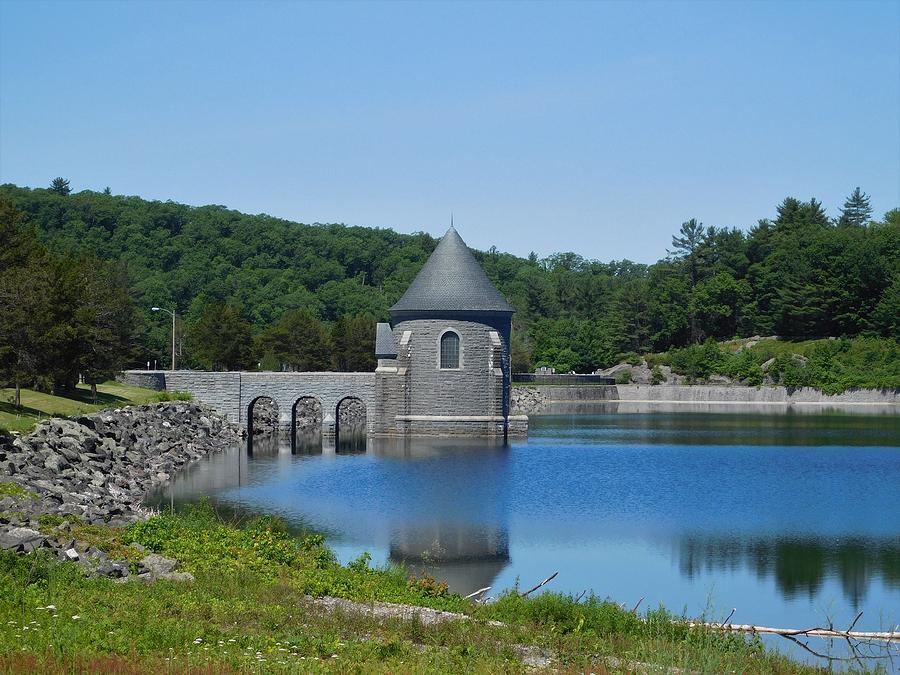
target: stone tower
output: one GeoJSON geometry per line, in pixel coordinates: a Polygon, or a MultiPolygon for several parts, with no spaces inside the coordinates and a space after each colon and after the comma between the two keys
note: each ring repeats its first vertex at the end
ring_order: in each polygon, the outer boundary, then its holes
{"type": "MultiPolygon", "coordinates": [[[[510,343],[512,308],[492,284],[456,230],[451,226],[404,295],[390,310],[391,322],[378,324],[375,349],[378,365],[376,372],[376,433],[427,435],[506,436],[510,429],[509,401],[510,391],[510,343]]],[[[521,432],[522,420],[515,417],[512,432],[521,432]]]]}

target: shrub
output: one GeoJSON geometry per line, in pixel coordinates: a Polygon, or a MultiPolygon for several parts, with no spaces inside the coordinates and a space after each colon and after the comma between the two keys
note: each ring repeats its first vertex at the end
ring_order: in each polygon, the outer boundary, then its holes
{"type": "Polygon", "coordinates": [[[657,385],[667,381],[667,379],[660,366],[657,364],[652,367],[650,381],[651,385],[657,385]]]}
{"type": "Polygon", "coordinates": [[[643,358],[638,354],[634,352],[629,352],[622,355],[619,360],[627,363],[632,366],[640,366],[643,362],[643,358]]]}
{"type": "Polygon", "coordinates": [[[696,344],[680,349],[670,351],[671,365],[673,372],[686,376],[689,380],[707,379],[712,373],[720,373],[728,356],[713,339],[709,339],[701,345],[696,344]]]}
{"type": "Polygon", "coordinates": [[[615,378],[616,384],[629,384],[632,380],[631,370],[624,370],[617,374],[615,378]]]}

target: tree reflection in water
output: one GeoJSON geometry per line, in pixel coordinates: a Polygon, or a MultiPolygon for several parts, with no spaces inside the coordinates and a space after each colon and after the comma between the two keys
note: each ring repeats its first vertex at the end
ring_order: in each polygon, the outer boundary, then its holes
{"type": "Polygon", "coordinates": [[[869,586],[873,580],[880,577],[888,588],[900,587],[900,548],[897,541],[889,539],[848,538],[829,540],[802,538],[744,539],[687,535],[679,541],[679,564],[681,572],[690,579],[705,571],[735,570],[741,568],[753,569],[759,578],[773,576],[781,594],[790,599],[805,593],[812,600],[820,590],[828,578],[839,578],[845,596],[854,608],[858,608],[865,599],[869,586]]]}

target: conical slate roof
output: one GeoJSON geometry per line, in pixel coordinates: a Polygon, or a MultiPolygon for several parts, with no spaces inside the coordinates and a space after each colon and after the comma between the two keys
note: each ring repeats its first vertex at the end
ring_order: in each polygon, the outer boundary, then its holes
{"type": "Polygon", "coordinates": [[[460,312],[513,313],[513,309],[493,285],[453,226],[449,229],[401,299],[390,309],[391,313],[429,312],[460,312]]]}

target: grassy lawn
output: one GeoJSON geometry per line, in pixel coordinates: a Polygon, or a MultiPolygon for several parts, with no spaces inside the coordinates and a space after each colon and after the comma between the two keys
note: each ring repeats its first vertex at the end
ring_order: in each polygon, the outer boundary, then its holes
{"type": "Polygon", "coordinates": [[[21,408],[17,410],[13,404],[15,391],[10,388],[0,389],[0,427],[16,431],[28,431],[39,421],[49,417],[70,416],[92,412],[107,408],[148,403],[157,399],[159,392],[114,381],[109,381],[97,386],[98,394],[96,403],[92,402],[89,385],[79,385],[76,391],[69,396],[58,396],[25,389],[21,391],[21,408]]]}
{"type": "Polygon", "coordinates": [[[580,601],[553,592],[525,599],[513,591],[486,605],[476,605],[448,592],[444,585],[428,577],[410,578],[402,568],[371,568],[365,556],[342,567],[317,534],[294,538],[277,519],[268,517],[241,524],[221,521],[208,506],[200,505],[180,514],[165,514],[122,530],[109,528],[102,534],[76,524],[70,535],[118,553],[131,549],[133,560],[143,555],[132,544],[179,558],[183,569],[196,575],[195,583],[122,583],[84,576],[79,567],[31,555],[0,554],[0,672],[433,672],[522,673],[521,645],[535,647],[552,658],[555,672],[631,672],[639,662],[704,672],[778,673],[813,672],[742,637],[689,628],[661,609],[638,616],[598,597],[580,601]],[[471,619],[426,626],[416,618],[379,618],[317,609],[308,598],[327,594],[366,603],[389,601],[466,613],[471,619]]]}

